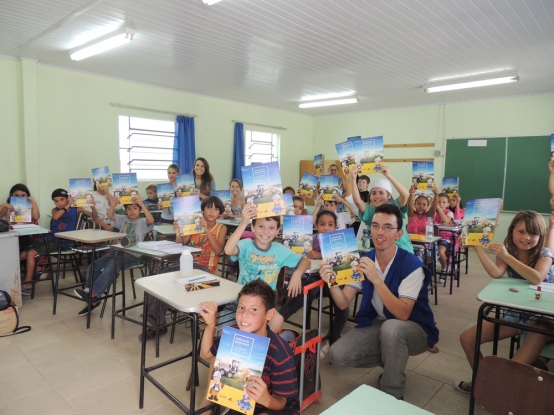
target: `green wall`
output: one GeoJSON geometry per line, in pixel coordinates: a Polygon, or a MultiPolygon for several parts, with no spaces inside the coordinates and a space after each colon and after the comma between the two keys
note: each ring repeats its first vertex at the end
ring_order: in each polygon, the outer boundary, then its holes
{"type": "Polygon", "coordinates": [[[36,128],[38,160],[34,160],[30,151],[27,155],[14,149],[9,155],[2,151],[1,171],[7,179],[0,186],[0,199],[7,195],[10,186],[19,181],[28,182],[33,195],[41,193],[39,204],[43,217],[42,225],[48,225],[47,213],[53,208],[49,193],[57,187],[67,187],[69,177],[89,177],[91,167],[108,165],[113,172],[119,172],[118,131],[118,116],[123,115],[170,120],[175,120],[174,115],[112,107],[109,103],[114,102],[153,109],[195,114],[196,147],[197,155],[205,157],[209,162],[219,189],[227,189],[231,174],[234,124],[232,119],[285,127],[287,131],[264,129],[281,135],[280,158],[284,164],[281,172],[284,184],[297,186],[300,160],[312,158],[313,117],[306,115],[186,93],[133,82],[62,69],[40,64],[0,58],[0,89],[9,93],[0,95],[0,123],[2,143],[9,143],[12,148],[22,142],[34,142],[32,127],[36,128]],[[22,113],[18,114],[19,87],[25,86],[24,97],[29,97],[22,113]],[[20,132],[19,124],[25,124],[25,132],[20,132]],[[25,82],[18,81],[21,76],[25,82]]]}
{"type": "MultiPolygon", "coordinates": [[[[385,144],[434,143],[435,147],[394,149],[385,149],[385,163],[387,158],[425,158],[434,157],[434,150],[445,150],[446,139],[515,136],[526,136],[549,135],[554,133],[554,93],[546,94],[445,104],[360,112],[339,115],[319,116],[314,118],[314,149],[336,157],[334,145],[350,136],[359,135],[366,137],[384,135],[385,144]]],[[[391,173],[407,186],[411,180],[411,163],[390,163],[391,173]]],[[[504,239],[508,226],[514,215],[509,213],[501,213],[499,221],[499,241],[504,239]]],[[[444,169],[444,157],[437,157],[435,161],[435,172],[438,183],[442,180],[444,169]]],[[[544,171],[545,176],[549,174],[547,166],[530,166],[544,171]]],[[[536,197],[536,195],[522,195],[522,197],[536,197]]]]}

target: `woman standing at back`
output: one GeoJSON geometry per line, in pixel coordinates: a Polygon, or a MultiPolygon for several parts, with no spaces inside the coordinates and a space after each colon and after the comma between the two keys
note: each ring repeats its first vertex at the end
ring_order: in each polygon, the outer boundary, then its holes
{"type": "Polygon", "coordinates": [[[201,200],[203,200],[210,196],[211,190],[216,190],[215,183],[213,177],[210,172],[208,163],[206,159],[202,157],[198,157],[195,162],[192,173],[194,175],[195,183],[195,188],[190,194],[198,194],[201,200]]]}

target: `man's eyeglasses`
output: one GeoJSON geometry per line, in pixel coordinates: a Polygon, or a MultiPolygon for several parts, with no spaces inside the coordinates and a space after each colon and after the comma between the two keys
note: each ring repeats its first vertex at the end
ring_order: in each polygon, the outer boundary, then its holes
{"type": "Polygon", "coordinates": [[[389,232],[399,228],[394,227],[390,225],[386,225],[380,226],[377,224],[371,224],[370,226],[371,230],[377,232],[380,230],[381,230],[384,232],[389,232]]]}

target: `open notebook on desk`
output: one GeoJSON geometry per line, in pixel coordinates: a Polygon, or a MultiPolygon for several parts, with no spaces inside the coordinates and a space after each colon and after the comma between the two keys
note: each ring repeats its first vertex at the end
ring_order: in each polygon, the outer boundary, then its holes
{"type": "Polygon", "coordinates": [[[162,252],[170,254],[176,254],[181,253],[186,250],[190,251],[192,253],[201,252],[201,249],[187,246],[184,246],[180,243],[173,242],[169,241],[146,241],[144,242],[138,242],[137,245],[139,248],[153,250],[162,252]]]}

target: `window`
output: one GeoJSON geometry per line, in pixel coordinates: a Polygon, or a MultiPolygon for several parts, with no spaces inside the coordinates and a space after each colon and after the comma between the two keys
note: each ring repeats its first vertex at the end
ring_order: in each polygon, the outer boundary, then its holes
{"type": "Polygon", "coordinates": [[[173,161],[175,126],[174,121],[165,121],[124,116],[119,116],[119,139],[120,169],[121,173],[136,172],[138,180],[167,180],[167,168],[173,161]]]}
{"type": "Polygon", "coordinates": [[[245,152],[246,164],[247,166],[252,164],[267,163],[273,161],[278,161],[278,151],[279,135],[275,134],[262,132],[245,130],[245,152]]]}

